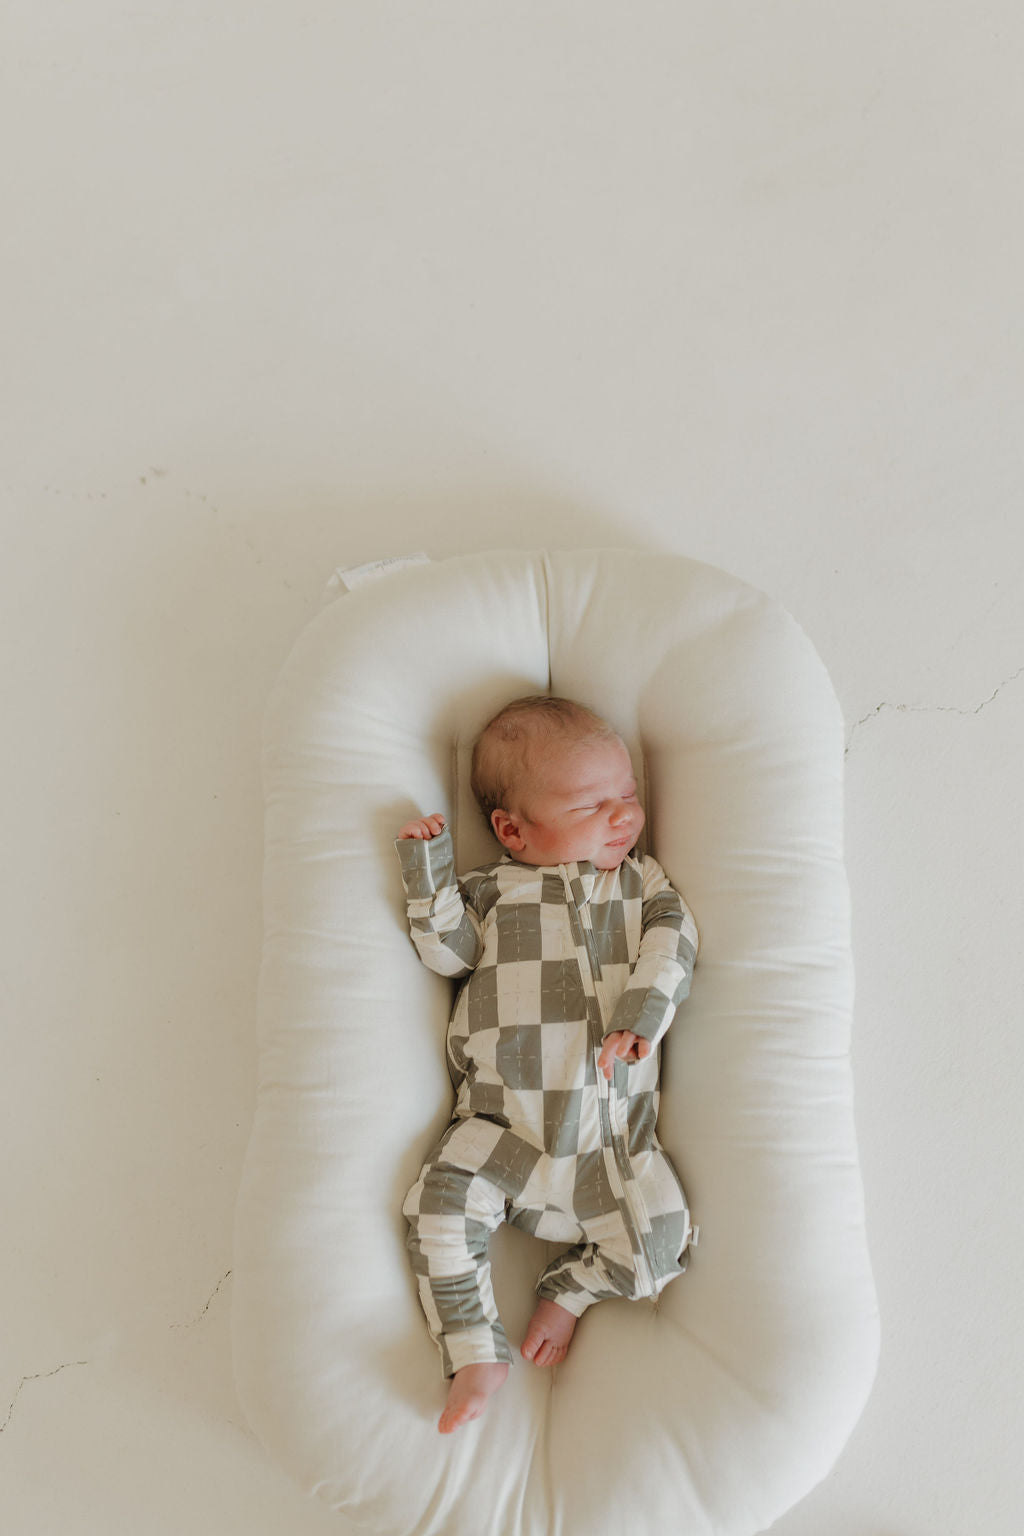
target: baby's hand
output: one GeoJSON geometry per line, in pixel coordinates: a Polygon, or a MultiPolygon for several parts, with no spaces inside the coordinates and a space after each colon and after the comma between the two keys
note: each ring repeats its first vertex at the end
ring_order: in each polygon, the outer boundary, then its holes
{"type": "Polygon", "coordinates": [[[645,1058],[650,1054],[652,1047],[650,1041],[627,1030],[620,1030],[612,1033],[605,1037],[598,1060],[598,1065],[606,1079],[610,1080],[613,1074],[615,1059],[621,1059],[630,1062],[645,1058]]]}
{"type": "Polygon", "coordinates": [[[443,831],[447,823],[444,814],[436,813],[424,818],[411,821],[401,828],[398,834],[398,840],[412,838],[429,840],[438,835],[443,831]]]}

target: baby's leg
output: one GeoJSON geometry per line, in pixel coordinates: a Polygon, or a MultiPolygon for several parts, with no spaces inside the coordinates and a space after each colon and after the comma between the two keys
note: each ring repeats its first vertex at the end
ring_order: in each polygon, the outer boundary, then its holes
{"type": "Polygon", "coordinates": [[[587,1240],[573,1246],[549,1264],[537,1283],[538,1295],[579,1317],[593,1302],[618,1297],[629,1299],[654,1296],[686,1269],[688,1245],[694,1240],[688,1208],[678,1177],[661,1148],[633,1159],[642,1214],[642,1231],[629,1232],[620,1208],[590,1213],[579,1222],[587,1240]],[[633,1248],[642,1244],[642,1260],[633,1248]]]}
{"type": "Polygon", "coordinates": [[[620,1216],[614,1212],[604,1216],[591,1217],[584,1225],[588,1240],[574,1245],[553,1260],[540,1275],[536,1288],[542,1306],[555,1307],[573,1323],[586,1309],[597,1301],[619,1297],[634,1298],[640,1293],[628,1235],[620,1216]]]}
{"type": "MultiPolygon", "coordinates": [[[[574,1274],[577,1261],[593,1266],[596,1244],[591,1242],[576,1244],[546,1268],[537,1284],[538,1300],[530,1320],[521,1349],[522,1357],[541,1367],[558,1365],[568,1352],[578,1318],[590,1303],[600,1297],[591,1294],[576,1281],[574,1274]]],[[[581,1235],[584,1230],[577,1218],[547,1204],[542,1214],[518,1211],[514,1206],[508,1220],[542,1238],[555,1241],[581,1235]]]]}
{"type": "Polygon", "coordinates": [[[441,1352],[444,1375],[453,1379],[439,1429],[446,1433],[482,1413],[487,1399],[504,1381],[512,1355],[494,1303],[487,1249],[488,1239],[505,1214],[505,1194],[482,1175],[444,1161],[425,1165],[403,1208],[410,1224],[407,1242],[429,1331],[441,1352]]]}

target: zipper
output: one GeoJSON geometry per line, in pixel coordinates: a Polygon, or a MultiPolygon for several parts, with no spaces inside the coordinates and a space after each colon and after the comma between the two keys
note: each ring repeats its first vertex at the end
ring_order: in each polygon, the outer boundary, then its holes
{"type": "MultiPolygon", "coordinates": [[[[597,1069],[597,1090],[603,1137],[611,1158],[605,1158],[605,1165],[621,1208],[628,1217],[628,1229],[642,1295],[654,1296],[653,1264],[644,1230],[645,1211],[632,1174],[626,1137],[614,1121],[624,1118],[622,1101],[614,1087],[614,1080],[606,1080],[601,1071],[597,1069]]],[[[591,979],[590,997],[593,1001],[599,1024],[599,1043],[592,1048],[595,1062],[600,1052],[605,1023],[596,983],[603,978],[589,913],[585,916],[576,902],[563,865],[563,880],[570,916],[570,923],[577,949],[586,952],[591,979]]]]}

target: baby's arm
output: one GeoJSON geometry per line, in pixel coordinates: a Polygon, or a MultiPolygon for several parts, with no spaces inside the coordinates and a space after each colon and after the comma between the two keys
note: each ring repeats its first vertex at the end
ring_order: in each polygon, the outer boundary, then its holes
{"type": "Polygon", "coordinates": [[[422,961],[431,969],[444,976],[458,978],[469,974],[476,966],[483,949],[482,929],[479,917],[465,899],[455,874],[452,838],[443,815],[436,813],[425,818],[411,821],[402,828],[395,842],[401,865],[411,936],[422,961]]]}
{"type": "Polygon", "coordinates": [[[648,1055],[667,1030],[679,1005],[687,997],[699,943],[698,934],[692,914],[655,859],[644,857],[642,904],[642,936],[636,961],[628,983],[617,1003],[602,1049],[602,1069],[608,1076],[616,1055],[632,1060],[648,1055]]]}

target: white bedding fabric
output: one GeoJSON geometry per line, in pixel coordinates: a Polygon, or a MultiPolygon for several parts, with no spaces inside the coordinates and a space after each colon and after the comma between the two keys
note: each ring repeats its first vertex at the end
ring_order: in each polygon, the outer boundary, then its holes
{"type": "MultiPolygon", "coordinates": [[[[233,1318],[237,1390],[255,1433],[301,1484],[377,1536],[699,1536],[754,1536],[828,1473],[862,1408],[875,1371],[879,1335],[854,1134],[849,1046],[852,996],[848,895],[842,859],[842,720],[825,671],[804,634],[776,603],[719,570],[675,556],[605,550],[541,553],[497,551],[402,569],[348,593],[323,610],[299,638],[271,697],[265,718],[265,938],[259,1000],[259,1097],[236,1215],[233,1318]],[[601,1302],[581,1320],[568,1360],[552,1374],[518,1361],[482,1420],[444,1438],[434,1427],[446,1394],[405,1254],[402,1199],[453,1104],[442,1048],[452,989],[419,963],[408,935],[393,836],[410,814],[444,808],[453,820],[459,869],[496,855],[468,790],[468,753],[477,730],[511,696],[548,689],[584,700],[619,727],[640,770],[648,816],[647,844],[685,895],[700,927],[701,950],[692,990],[664,1042],[659,1134],[680,1172],[702,1235],[687,1272],[654,1303],[601,1302]]],[[[532,1307],[532,1282],[554,1249],[505,1229],[492,1243],[496,1297],[515,1349],[532,1307]]]]}

